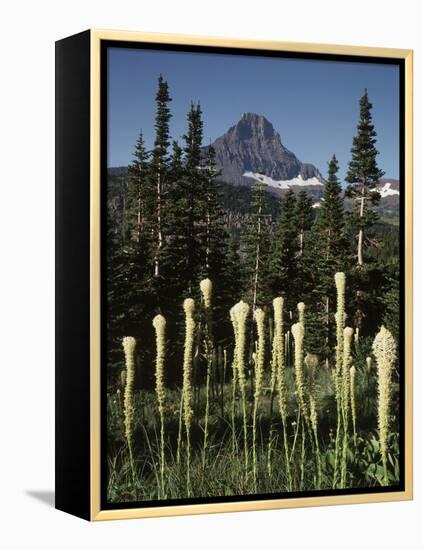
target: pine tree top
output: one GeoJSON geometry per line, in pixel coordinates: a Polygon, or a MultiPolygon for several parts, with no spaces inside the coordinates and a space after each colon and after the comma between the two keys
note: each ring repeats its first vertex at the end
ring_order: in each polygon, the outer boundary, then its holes
{"type": "Polygon", "coordinates": [[[134,149],[132,162],[128,166],[129,185],[130,187],[129,191],[131,192],[131,184],[134,183],[138,186],[141,183],[140,178],[147,174],[149,166],[148,163],[149,158],[149,154],[146,149],[145,145],[142,131],[141,131],[138,138],[134,149]]]}
{"type": "Polygon", "coordinates": [[[300,229],[305,230],[309,229],[313,220],[312,204],[312,200],[308,196],[306,190],[301,190],[298,194],[296,201],[295,215],[300,229]]]}
{"type": "Polygon", "coordinates": [[[153,164],[160,164],[163,162],[170,144],[169,135],[169,123],[172,116],[168,104],[172,99],[170,95],[167,81],[160,75],[158,79],[158,87],[156,95],[156,110],[155,125],[156,135],[154,143],[153,156],[153,164]]]}
{"type": "Polygon", "coordinates": [[[200,103],[194,104],[192,101],[190,110],[187,115],[188,125],[187,133],[183,137],[185,144],[184,151],[186,155],[186,163],[188,169],[195,169],[199,167],[201,162],[201,149],[203,134],[203,130],[202,113],[200,103]]]}
{"type": "Polygon", "coordinates": [[[344,207],[342,195],[342,188],[338,177],[339,165],[336,156],[334,154],[328,165],[328,175],[316,223],[316,227],[320,228],[320,231],[328,231],[333,235],[341,236],[344,226],[344,207]]]}
{"type": "Polygon", "coordinates": [[[352,155],[347,174],[346,181],[351,184],[356,184],[373,187],[385,173],[378,168],[376,158],[379,153],[375,146],[377,134],[372,121],[372,104],[369,100],[366,88],[364,95],[360,98],[360,118],[357,127],[357,133],[353,140],[351,151],[352,155]]]}

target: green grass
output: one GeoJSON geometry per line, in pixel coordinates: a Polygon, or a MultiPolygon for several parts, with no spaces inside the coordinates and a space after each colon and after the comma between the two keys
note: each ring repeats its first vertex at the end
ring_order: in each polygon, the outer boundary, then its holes
{"type": "MultiPolygon", "coordinates": [[[[270,417],[270,390],[268,377],[266,377],[257,415],[257,486],[254,485],[253,472],[245,474],[242,403],[238,391],[236,403],[235,453],[233,453],[233,437],[231,421],[232,386],[229,380],[224,386],[212,385],[210,400],[209,435],[206,466],[203,466],[205,387],[196,388],[191,443],[191,495],[197,498],[255,494],[283,493],[288,491],[282,429],[276,398],[273,404],[273,415],[270,417]],[[268,467],[269,434],[273,437],[270,471],[268,467]]],[[[163,494],[160,485],[160,421],[155,393],[141,389],[135,393],[134,454],[137,481],[133,483],[124,433],[122,396],[115,390],[108,394],[108,499],[111,503],[186,498],[186,470],[184,449],[180,465],[176,464],[176,455],[181,389],[167,390],[165,413],[165,473],[163,494]]],[[[317,485],[314,449],[307,433],[302,443],[301,430],[297,430],[297,401],[293,368],[286,368],[288,404],[288,444],[290,451],[296,441],[290,465],[293,491],[309,491],[332,488],[334,457],[334,431],[336,427],[336,410],[330,369],[319,367],[316,379],[320,454],[322,466],[322,484],[317,485]]],[[[368,487],[381,484],[381,461],[377,443],[375,392],[375,371],[369,373],[363,366],[357,372],[357,405],[358,429],[357,448],[349,448],[347,487],[368,487]]],[[[398,480],[398,433],[393,429],[390,448],[390,483],[395,484],[398,480]]],[[[252,464],[252,426],[253,384],[248,380],[248,405],[249,463],[252,464]]]]}

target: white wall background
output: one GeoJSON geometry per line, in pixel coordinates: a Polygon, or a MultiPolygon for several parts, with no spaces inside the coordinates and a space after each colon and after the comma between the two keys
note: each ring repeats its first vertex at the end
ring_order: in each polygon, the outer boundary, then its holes
{"type": "Polygon", "coordinates": [[[53,431],[54,333],[53,268],[54,220],[53,216],[54,150],[54,40],[88,28],[108,28],[249,38],[415,48],[415,225],[416,313],[422,306],[422,215],[421,167],[422,133],[422,30],[417,1],[365,0],[342,1],[330,0],[259,0],[215,0],[207,2],[198,0],[118,1],[103,0],[56,2],[15,0],[1,3],[0,126],[1,145],[0,192],[0,343],[1,364],[0,387],[0,544],[3,548],[90,548],[109,549],[139,547],[199,549],[279,547],[324,549],[342,546],[344,550],[361,548],[412,549],[422,548],[422,421],[420,324],[416,314],[415,395],[415,501],[411,502],[148,520],[138,520],[91,524],[56,511],[44,501],[52,501],[54,445],[53,431]]]}

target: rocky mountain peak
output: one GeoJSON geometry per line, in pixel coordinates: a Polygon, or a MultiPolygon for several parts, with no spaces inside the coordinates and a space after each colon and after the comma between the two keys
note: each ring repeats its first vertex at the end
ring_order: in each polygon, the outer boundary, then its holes
{"type": "Polygon", "coordinates": [[[269,140],[270,139],[276,139],[280,141],[280,136],[275,130],[272,124],[262,115],[258,115],[254,113],[243,113],[241,118],[233,128],[234,133],[238,134],[239,138],[244,140],[253,138],[269,140]]]}
{"type": "MultiPolygon", "coordinates": [[[[216,152],[216,162],[222,172],[221,180],[237,185],[249,185],[253,183],[251,175],[263,170],[269,181],[274,180],[280,182],[296,179],[305,183],[310,180],[324,183],[323,179],[318,170],[311,164],[302,163],[297,157],[282,144],[280,135],[266,117],[260,114],[248,112],[242,114],[240,120],[212,144],[216,152]]],[[[284,185],[279,185],[279,189],[285,189],[284,185]]]]}

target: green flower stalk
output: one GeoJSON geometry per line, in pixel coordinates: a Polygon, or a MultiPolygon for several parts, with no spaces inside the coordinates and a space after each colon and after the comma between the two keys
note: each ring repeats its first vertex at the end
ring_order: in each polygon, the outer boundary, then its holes
{"type": "Polygon", "coordinates": [[[375,356],[377,365],[378,387],[378,427],[380,448],[384,473],[383,485],[388,485],[387,455],[389,428],[389,421],[390,403],[392,388],[392,373],[396,359],[396,344],[394,339],[389,330],[382,326],[379,333],[376,336],[373,343],[373,352],[375,356]]]}
{"type": "Polygon", "coordinates": [[[192,402],[193,397],[192,378],[192,369],[194,342],[195,324],[194,318],[195,306],[194,299],[188,298],[184,300],[183,308],[185,313],[185,336],[183,366],[183,409],[184,419],[187,441],[186,453],[187,483],[187,493],[189,497],[191,493],[190,466],[191,451],[190,442],[190,432],[193,413],[192,402]]]}
{"type": "Polygon", "coordinates": [[[265,314],[263,310],[259,308],[257,308],[254,313],[254,317],[257,327],[258,342],[255,363],[255,388],[254,399],[253,422],[253,478],[256,492],[257,490],[257,451],[256,447],[257,435],[257,413],[262,390],[264,373],[265,351],[265,314]]]}
{"type": "Polygon", "coordinates": [[[291,451],[291,459],[294,454],[299,427],[301,426],[301,461],[300,465],[301,477],[301,481],[300,485],[302,486],[302,482],[304,470],[305,446],[305,437],[304,424],[307,429],[312,445],[313,443],[311,432],[310,420],[307,408],[306,399],[306,389],[304,379],[303,367],[304,357],[303,345],[304,341],[304,325],[301,323],[296,323],[290,328],[294,339],[294,360],[295,380],[298,406],[297,429],[291,451]]]}
{"type": "Polygon", "coordinates": [[[288,366],[290,363],[290,331],[288,330],[285,335],[285,362],[288,366]]]}
{"type": "Polygon", "coordinates": [[[341,396],[341,402],[343,425],[343,443],[341,469],[341,488],[345,488],[346,483],[348,444],[349,427],[350,405],[350,369],[352,360],[351,351],[352,340],[354,332],[351,327],[346,327],[344,330],[343,357],[342,367],[341,396]]]}
{"type": "Polygon", "coordinates": [[[273,300],[274,318],[274,340],[273,353],[275,357],[273,359],[276,363],[278,394],[278,401],[281,418],[283,432],[285,464],[288,487],[292,491],[292,482],[289,457],[288,437],[287,428],[287,395],[285,365],[285,351],[283,314],[284,300],[282,297],[278,297],[273,300]]]}
{"type": "Polygon", "coordinates": [[[321,488],[322,474],[320,450],[318,435],[318,419],[317,408],[316,385],[315,378],[316,380],[316,371],[318,364],[318,357],[313,354],[307,354],[304,361],[308,371],[309,389],[310,422],[314,438],[315,446],[315,452],[317,472],[317,488],[321,488]]]}
{"type": "Polygon", "coordinates": [[[236,399],[236,393],[238,378],[237,352],[238,330],[238,322],[236,314],[235,305],[230,311],[230,318],[232,323],[235,341],[233,353],[232,370],[232,395],[231,412],[232,434],[232,451],[234,455],[236,448],[236,438],[235,421],[236,399]]]}
{"type": "Polygon", "coordinates": [[[359,327],[356,327],[354,334],[354,342],[356,347],[358,346],[359,342],[359,327]]]}
{"type": "Polygon", "coordinates": [[[118,415],[117,413],[118,421],[121,422],[122,420],[122,413],[123,409],[122,405],[121,392],[120,388],[118,387],[116,391],[118,407],[118,415]]]}
{"type": "Polygon", "coordinates": [[[304,474],[305,468],[304,470],[305,460],[306,449],[305,444],[305,437],[304,420],[302,416],[300,421],[301,425],[301,450],[300,471],[300,491],[303,490],[304,474]]]}
{"type": "Polygon", "coordinates": [[[156,335],[156,367],[155,371],[156,383],[156,393],[160,419],[160,476],[162,499],[164,496],[164,482],[165,460],[164,446],[165,432],[164,424],[165,414],[165,406],[166,394],[164,378],[165,350],[165,339],[166,319],[161,315],[157,315],[153,320],[153,325],[156,335]]]}
{"type": "Polygon", "coordinates": [[[124,370],[123,368],[120,374],[120,378],[121,386],[123,390],[123,392],[126,386],[126,367],[124,370]]]}
{"type": "Polygon", "coordinates": [[[342,405],[345,415],[347,421],[349,416],[350,394],[350,371],[352,360],[351,351],[352,345],[353,329],[350,327],[346,327],[344,330],[343,359],[342,366],[342,394],[341,399],[342,405]]]}
{"type": "Polygon", "coordinates": [[[350,389],[351,409],[352,423],[353,427],[354,447],[357,448],[357,426],[356,403],[356,369],[354,365],[350,369],[350,389]]]}
{"type": "MultiPolygon", "coordinates": [[[[269,319],[269,327],[271,326],[270,335],[272,344],[271,371],[270,378],[270,388],[271,392],[270,397],[270,426],[268,442],[267,457],[267,467],[269,478],[272,476],[272,455],[273,433],[274,430],[273,425],[273,406],[277,383],[278,369],[278,354],[280,351],[278,346],[283,345],[283,339],[278,338],[277,335],[278,330],[276,327],[276,317],[274,314],[274,321],[272,326],[269,319]]],[[[286,349],[283,349],[283,353],[286,353],[286,349]]]]}
{"type": "Polygon", "coordinates": [[[337,294],[337,310],[335,314],[336,328],[336,343],[335,368],[332,377],[334,381],[336,403],[337,405],[337,424],[335,446],[334,475],[333,478],[333,489],[337,487],[339,472],[339,458],[342,416],[342,383],[341,379],[342,375],[343,349],[344,336],[343,334],[345,323],[345,292],[346,280],[344,272],[339,272],[335,274],[335,282],[337,294]]]}
{"type": "Polygon", "coordinates": [[[124,352],[126,369],[126,381],[124,397],[124,417],[125,435],[127,443],[133,484],[135,485],[136,481],[136,472],[133,454],[133,432],[134,410],[134,388],[135,368],[134,353],[136,345],[135,337],[123,337],[122,344],[124,352]]]}
{"type": "Polygon", "coordinates": [[[181,460],[182,437],[183,427],[183,413],[184,399],[184,395],[183,388],[182,388],[180,397],[179,412],[178,432],[177,449],[177,458],[176,462],[179,467],[181,460]]]}
{"type": "Polygon", "coordinates": [[[209,401],[211,372],[213,358],[213,354],[211,334],[211,315],[212,293],[213,286],[210,279],[205,279],[200,282],[200,288],[203,298],[203,302],[206,315],[205,340],[205,352],[207,364],[206,383],[206,397],[205,418],[204,431],[203,454],[203,468],[205,468],[208,439],[209,409],[210,406],[209,401]]]}
{"type": "Polygon", "coordinates": [[[246,477],[248,474],[248,442],[247,419],[246,396],[246,386],[245,359],[246,337],[246,325],[249,311],[249,307],[247,303],[241,301],[232,308],[231,316],[233,315],[236,320],[236,329],[235,336],[236,342],[235,346],[236,354],[236,365],[242,402],[243,414],[244,451],[245,469],[246,477]]]}

